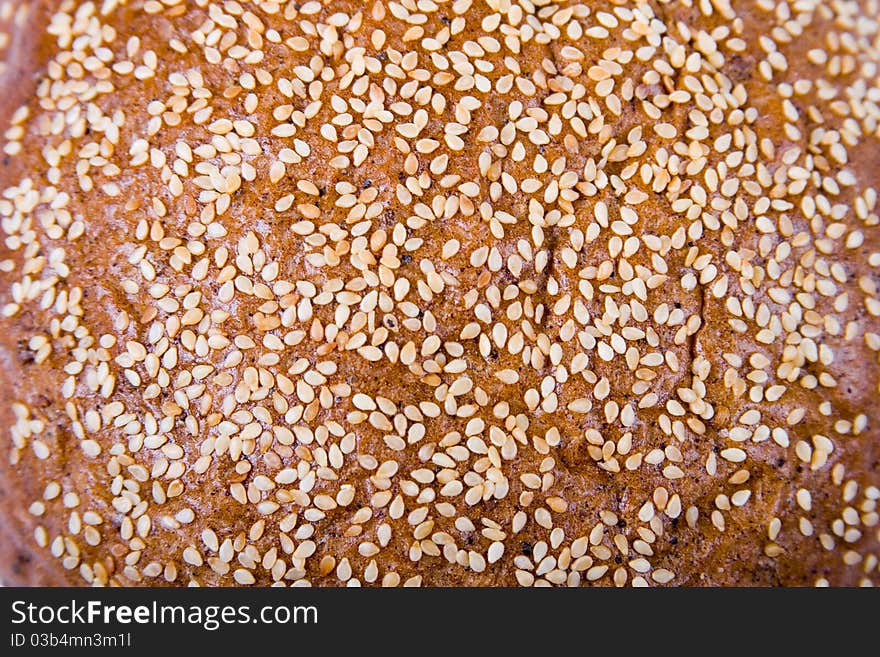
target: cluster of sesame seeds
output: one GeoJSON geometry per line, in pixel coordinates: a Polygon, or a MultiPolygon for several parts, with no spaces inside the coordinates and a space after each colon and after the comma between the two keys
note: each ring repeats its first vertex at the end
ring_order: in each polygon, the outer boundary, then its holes
{"type": "MultiPolygon", "coordinates": [[[[42,29],[51,54],[33,95],[4,125],[0,306],[12,365],[25,383],[10,391],[7,478],[26,473],[34,542],[89,584],[380,584],[635,585],[749,583],[760,565],[786,583],[874,583],[880,557],[877,394],[880,390],[877,207],[880,86],[877,1],[760,1],[743,11],[725,0],[646,3],[453,0],[259,2],[159,0],[101,3],[59,0],[42,29]],[[744,571],[724,554],[750,548],[744,571]]],[[[27,21],[6,1],[0,20],[27,21]]]]}

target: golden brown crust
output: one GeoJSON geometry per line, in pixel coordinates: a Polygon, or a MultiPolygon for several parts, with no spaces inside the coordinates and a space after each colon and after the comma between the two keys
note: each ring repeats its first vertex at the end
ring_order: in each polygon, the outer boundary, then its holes
{"type": "Polygon", "coordinates": [[[4,50],[3,145],[0,264],[2,435],[0,578],[13,584],[614,585],[858,585],[878,579],[880,331],[877,147],[880,93],[877,2],[798,3],[538,3],[501,1],[241,3],[133,1],[117,5],[48,1],[33,4],[4,50]]]}

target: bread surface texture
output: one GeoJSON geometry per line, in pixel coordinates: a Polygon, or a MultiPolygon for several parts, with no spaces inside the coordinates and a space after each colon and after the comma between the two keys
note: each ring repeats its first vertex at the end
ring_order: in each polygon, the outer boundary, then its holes
{"type": "Polygon", "coordinates": [[[0,491],[0,581],[16,585],[265,586],[853,586],[880,583],[880,274],[880,3],[876,0],[729,1],[313,0],[252,2],[241,0],[0,0],[0,491]]]}

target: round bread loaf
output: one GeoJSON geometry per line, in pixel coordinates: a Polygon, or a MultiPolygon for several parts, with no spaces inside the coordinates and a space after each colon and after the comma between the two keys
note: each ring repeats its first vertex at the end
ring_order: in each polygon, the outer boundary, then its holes
{"type": "Polygon", "coordinates": [[[870,585],[879,580],[880,414],[880,228],[880,43],[877,0],[682,0],[558,2],[523,0],[241,0],[3,0],[0,202],[0,373],[2,430],[0,468],[0,575],[5,583],[32,585],[870,585]]]}

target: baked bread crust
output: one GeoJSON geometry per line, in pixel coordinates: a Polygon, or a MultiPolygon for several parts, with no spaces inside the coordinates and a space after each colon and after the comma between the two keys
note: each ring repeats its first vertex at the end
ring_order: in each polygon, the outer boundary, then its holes
{"type": "Polygon", "coordinates": [[[0,378],[3,457],[0,461],[0,578],[23,585],[560,585],[870,585],[878,578],[880,470],[878,231],[880,63],[876,1],[781,3],[425,1],[268,3],[39,1],[17,8],[8,0],[0,9],[6,29],[0,122],[4,130],[0,209],[0,378]]]}

